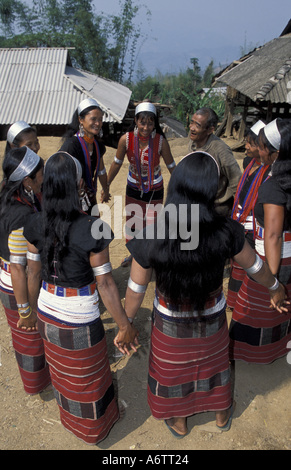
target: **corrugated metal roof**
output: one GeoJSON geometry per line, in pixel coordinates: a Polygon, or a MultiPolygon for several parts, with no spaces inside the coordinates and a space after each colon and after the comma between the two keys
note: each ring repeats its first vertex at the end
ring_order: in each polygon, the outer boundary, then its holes
{"type": "Polygon", "coordinates": [[[269,101],[272,103],[284,103],[288,102],[288,95],[290,91],[288,84],[291,78],[291,33],[287,35],[274,39],[263,46],[255,50],[240,60],[230,65],[227,70],[221,73],[216,81],[224,83],[250,98],[254,101],[269,101]]]}
{"type": "Polygon", "coordinates": [[[4,125],[13,123],[18,120],[24,120],[32,125],[65,125],[69,123],[75,110],[80,102],[88,96],[93,97],[97,100],[104,111],[104,122],[121,122],[126,112],[132,92],[126,87],[115,82],[103,79],[93,74],[71,67],[68,49],[58,48],[28,48],[26,49],[0,49],[0,124],[4,125]]]}

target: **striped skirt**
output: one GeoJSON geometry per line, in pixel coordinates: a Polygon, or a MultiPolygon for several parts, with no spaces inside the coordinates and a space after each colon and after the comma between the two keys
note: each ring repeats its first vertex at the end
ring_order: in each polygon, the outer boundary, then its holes
{"type": "MultiPolygon", "coordinates": [[[[270,298],[269,291],[245,275],[243,283],[238,295],[233,312],[230,328],[230,358],[234,360],[242,360],[250,363],[267,364],[287,354],[288,350],[287,345],[291,338],[291,313],[286,314],[281,314],[275,310],[270,308],[270,298]]],[[[291,299],[291,283],[286,286],[289,296],[291,299]]]]}
{"type": "MultiPolygon", "coordinates": [[[[291,338],[291,316],[290,307],[288,314],[281,314],[270,307],[270,297],[268,289],[265,288],[246,275],[237,297],[233,312],[230,328],[230,358],[234,360],[243,360],[250,363],[267,364],[287,354],[288,350],[287,345],[291,338]]],[[[283,241],[282,248],[281,261],[278,278],[285,286],[289,301],[291,298],[291,236],[290,232],[284,232],[282,237],[283,241]]],[[[256,251],[263,260],[265,259],[264,240],[264,228],[257,226],[255,244],[256,251]]]]}
{"type": "Polygon", "coordinates": [[[107,345],[103,325],[100,317],[90,325],[77,327],[65,325],[45,316],[39,309],[38,316],[40,333],[44,341],[46,358],[49,365],[53,388],[59,408],[61,422],[65,428],[87,444],[95,445],[106,437],[114,423],[119,419],[119,412],[115,396],[107,351],[107,345]]]}
{"type": "Polygon", "coordinates": [[[0,295],[9,326],[11,330],[12,342],[20,374],[25,392],[31,395],[37,394],[41,392],[49,385],[51,381],[49,373],[49,369],[45,359],[44,348],[43,342],[39,332],[28,332],[17,328],[17,324],[19,320],[19,316],[15,297],[12,289],[11,274],[2,267],[0,281],[0,295]]]}
{"type": "Polygon", "coordinates": [[[179,312],[176,316],[170,306],[165,304],[162,297],[156,298],[154,304],[148,382],[148,402],[153,416],[158,419],[169,419],[173,417],[187,417],[200,412],[225,410],[230,407],[232,402],[229,359],[229,340],[225,309],[225,300],[223,294],[216,299],[215,304],[204,311],[205,315],[200,317],[179,312]]]}
{"type": "Polygon", "coordinates": [[[246,271],[239,265],[234,261],[232,259],[231,264],[231,269],[228,287],[227,302],[227,306],[232,309],[234,308],[237,297],[239,291],[243,281],[246,274],[246,271]]]}
{"type": "Polygon", "coordinates": [[[147,193],[142,196],[140,191],[134,190],[127,185],[126,198],[126,205],[125,209],[126,213],[126,222],[125,227],[126,243],[147,226],[152,224],[155,220],[160,210],[163,203],[163,189],[161,189],[147,193]]]}

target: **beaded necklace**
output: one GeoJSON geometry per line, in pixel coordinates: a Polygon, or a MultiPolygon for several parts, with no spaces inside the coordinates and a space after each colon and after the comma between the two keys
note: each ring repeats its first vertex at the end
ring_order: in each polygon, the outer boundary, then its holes
{"type": "Polygon", "coordinates": [[[88,187],[91,191],[96,192],[97,188],[97,178],[99,170],[100,162],[100,153],[99,146],[96,140],[94,139],[93,143],[95,147],[97,158],[97,162],[94,180],[93,179],[93,174],[91,164],[91,157],[87,146],[84,137],[80,136],[79,132],[76,133],[77,137],[81,145],[84,154],[85,160],[86,182],[86,183],[88,187]]]}
{"type": "Polygon", "coordinates": [[[151,134],[149,138],[145,138],[139,135],[138,131],[137,133],[134,133],[134,153],[136,166],[138,173],[143,193],[147,193],[150,189],[154,178],[153,157],[153,139],[151,134]],[[148,187],[146,188],[143,182],[141,171],[140,152],[139,143],[140,141],[144,142],[148,142],[148,187]]]}
{"type": "Polygon", "coordinates": [[[240,194],[245,182],[248,177],[251,170],[256,161],[255,159],[252,159],[241,178],[237,189],[233,206],[231,217],[234,220],[236,220],[242,224],[244,223],[246,219],[249,214],[253,209],[257,200],[258,194],[258,189],[262,182],[265,174],[270,167],[265,165],[260,167],[259,168],[255,177],[248,190],[240,209],[239,206],[239,198],[240,194]]]}

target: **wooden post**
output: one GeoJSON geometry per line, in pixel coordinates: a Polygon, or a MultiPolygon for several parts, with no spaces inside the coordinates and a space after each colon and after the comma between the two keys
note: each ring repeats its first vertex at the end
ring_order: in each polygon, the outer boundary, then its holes
{"type": "Polygon", "coordinates": [[[230,87],[228,87],[227,94],[228,112],[227,122],[226,127],[226,133],[225,131],[226,137],[230,137],[231,135],[232,126],[234,113],[235,107],[234,99],[236,94],[236,91],[230,87]]]}

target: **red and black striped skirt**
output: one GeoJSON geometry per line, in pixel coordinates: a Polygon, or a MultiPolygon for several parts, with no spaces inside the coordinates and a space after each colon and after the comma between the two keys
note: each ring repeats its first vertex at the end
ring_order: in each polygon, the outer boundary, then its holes
{"type": "Polygon", "coordinates": [[[37,394],[41,392],[50,384],[51,380],[49,372],[49,368],[45,358],[43,341],[38,331],[30,332],[17,328],[17,324],[19,320],[19,316],[15,297],[11,285],[11,275],[3,270],[1,274],[0,295],[9,326],[11,330],[12,342],[20,374],[25,392],[31,395],[37,394]]]}
{"type": "Polygon", "coordinates": [[[173,417],[187,417],[200,412],[225,410],[230,407],[232,402],[229,357],[229,337],[224,304],[222,310],[217,310],[211,317],[189,320],[167,317],[158,308],[154,307],[149,364],[148,387],[148,402],[153,416],[158,419],[169,419],[173,417]]]}
{"type": "Polygon", "coordinates": [[[99,317],[93,324],[79,327],[69,326],[59,323],[45,316],[39,311],[38,315],[39,321],[39,329],[44,341],[46,358],[49,364],[51,377],[55,395],[59,407],[61,422],[65,428],[87,444],[95,445],[106,437],[114,423],[119,419],[119,412],[115,396],[107,351],[107,345],[102,321],[99,317]]]}
{"type": "MultiPolygon", "coordinates": [[[[233,312],[230,328],[230,358],[234,360],[241,360],[252,363],[267,364],[287,354],[288,350],[287,345],[291,338],[291,313],[285,314],[281,314],[270,307],[270,296],[268,290],[247,276],[245,276],[243,283],[238,295],[233,312]]],[[[291,297],[291,285],[290,283],[285,286],[290,300],[291,297]]]]}
{"type": "Polygon", "coordinates": [[[227,306],[232,309],[234,308],[238,293],[243,281],[246,274],[246,271],[239,265],[235,262],[236,261],[231,260],[231,269],[228,287],[227,300],[227,306]]]}

